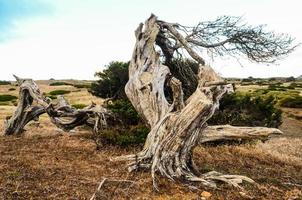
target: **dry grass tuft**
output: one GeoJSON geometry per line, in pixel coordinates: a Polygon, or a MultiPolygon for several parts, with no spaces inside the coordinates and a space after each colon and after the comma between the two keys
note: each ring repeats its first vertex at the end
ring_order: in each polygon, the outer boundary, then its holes
{"type": "Polygon", "coordinates": [[[268,141],[264,143],[260,143],[256,146],[264,152],[268,153],[273,156],[277,158],[286,162],[296,163],[302,165],[302,138],[290,138],[283,137],[279,138],[275,138],[268,141]]]}

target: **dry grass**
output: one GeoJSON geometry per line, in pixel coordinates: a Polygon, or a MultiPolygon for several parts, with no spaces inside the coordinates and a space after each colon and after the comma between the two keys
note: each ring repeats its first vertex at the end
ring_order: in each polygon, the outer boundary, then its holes
{"type": "Polygon", "coordinates": [[[257,148],[261,149],[263,152],[268,153],[273,156],[279,159],[289,163],[297,163],[301,165],[302,165],[302,138],[292,138],[283,137],[279,138],[274,138],[264,143],[257,144],[257,148]]]}
{"type": "MultiPolygon", "coordinates": [[[[0,137],[0,199],[89,199],[103,178],[131,180],[135,183],[106,182],[101,192],[109,199],[198,199],[205,188],[199,187],[199,190],[190,189],[179,184],[160,178],[158,183],[161,189],[158,193],[153,190],[149,171],[143,172],[127,173],[126,163],[111,162],[109,158],[138,151],[140,148],[131,148],[125,149],[109,146],[99,151],[95,151],[95,144],[90,138],[90,132],[80,131],[73,135],[59,133],[49,136],[47,130],[43,129],[40,135],[35,134],[36,129],[30,129],[28,137],[0,137]]],[[[284,195],[300,188],[286,185],[287,182],[301,184],[302,176],[302,163],[289,162],[278,156],[272,156],[263,149],[256,149],[252,146],[243,146],[199,147],[194,151],[194,159],[201,172],[216,170],[226,173],[247,175],[255,180],[259,185],[244,184],[246,194],[257,199],[284,199],[284,195]]],[[[210,199],[242,199],[239,191],[226,185],[221,185],[221,190],[206,190],[213,195],[210,199]]]]}
{"type": "MultiPolygon", "coordinates": [[[[286,124],[281,128],[286,134],[281,138],[275,138],[265,143],[251,145],[208,147],[197,147],[194,151],[194,161],[201,172],[215,170],[225,173],[246,175],[257,181],[256,185],[244,184],[245,196],[238,190],[226,185],[220,185],[220,190],[211,190],[195,185],[200,189],[193,189],[178,183],[174,183],[164,178],[158,177],[160,192],[153,191],[152,182],[149,171],[144,171],[128,173],[126,167],[126,163],[111,162],[109,158],[139,151],[140,147],[121,148],[112,146],[107,146],[97,152],[89,130],[77,129],[72,134],[64,133],[53,125],[46,115],[42,115],[39,123],[32,123],[27,126],[28,131],[22,137],[6,137],[0,136],[0,199],[88,199],[92,196],[103,177],[109,178],[102,187],[101,194],[96,195],[101,199],[200,199],[201,193],[205,190],[212,194],[211,199],[290,199],[296,196],[301,198],[302,172],[302,131],[298,132],[302,126],[299,121],[293,119],[285,118],[286,124]],[[134,181],[134,183],[124,182],[112,182],[111,179],[122,179],[134,181]],[[297,185],[288,185],[288,183],[297,185]]],[[[69,88],[72,92],[66,97],[72,103],[81,103],[88,104],[93,97],[84,89],[69,88]]],[[[4,130],[3,119],[14,110],[14,106],[0,106],[0,133],[4,130]]],[[[46,82],[39,82],[42,92],[54,90],[54,86],[50,87],[46,82]]],[[[56,86],[55,89],[67,89],[66,86],[56,86]]],[[[103,102],[99,99],[95,99],[99,103],[103,102]]]]}

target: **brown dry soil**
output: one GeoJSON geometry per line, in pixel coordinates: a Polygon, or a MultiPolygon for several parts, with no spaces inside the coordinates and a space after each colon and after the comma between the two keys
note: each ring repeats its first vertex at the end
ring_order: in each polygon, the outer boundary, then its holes
{"type": "Polygon", "coordinates": [[[198,189],[186,186],[158,177],[160,191],[156,192],[152,187],[152,182],[149,171],[127,173],[126,163],[109,161],[113,157],[138,151],[141,147],[124,148],[107,146],[98,151],[88,131],[79,131],[71,134],[61,133],[53,127],[54,132],[51,136],[48,132],[42,133],[46,128],[40,124],[41,128],[35,128],[31,131],[39,131],[39,134],[19,137],[12,136],[8,137],[0,137],[0,199],[89,199],[95,192],[99,184],[104,178],[108,178],[101,189],[97,194],[98,199],[201,199],[201,193],[206,190],[213,195],[208,199],[289,199],[296,196],[301,199],[302,169],[301,151],[297,157],[285,160],[282,156],[278,156],[265,151],[265,149],[257,148],[257,144],[249,145],[210,147],[197,147],[194,152],[194,159],[201,172],[215,170],[225,173],[246,175],[255,180],[257,185],[243,184],[244,190],[242,191],[223,184],[216,190],[207,189],[197,185],[198,189]],[[116,180],[131,180],[129,181],[118,181],[116,180]]]}
{"type": "MultiPolygon", "coordinates": [[[[96,199],[201,199],[205,196],[211,196],[204,199],[295,199],[302,199],[302,122],[285,116],[284,124],[281,128],[286,134],[279,138],[273,138],[264,144],[260,143],[231,146],[225,145],[217,147],[210,146],[204,147],[198,146],[194,152],[194,160],[201,173],[213,170],[228,174],[236,174],[245,175],[256,181],[255,185],[243,183],[243,189],[239,190],[225,184],[220,184],[217,190],[205,188],[197,184],[193,185],[176,183],[158,176],[159,191],[155,191],[152,186],[152,181],[149,171],[140,171],[128,173],[126,163],[122,162],[114,162],[109,159],[116,156],[129,154],[139,151],[142,147],[133,147],[123,148],[115,146],[106,146],[97,151],[96,146],[88,130],[78,129],[71,133],[63,133],[55,127],[48,121],[46,116],[42,116],[40,124],[29,125],[25,134],[19,137],[13,136],[5,137],[0,135],[0,199],[90,199],[103,179],[106,179],[100,190],[96,195],[96,199]],[[205,195],[205,191],[211,194],[205,195]]],[[[6,114],[11,113],[12,107],[0,106],[0,119],[2,122],[6,114]]],[[[0,133],[3,133],[3,123],[0,122],[0,133]]]]}

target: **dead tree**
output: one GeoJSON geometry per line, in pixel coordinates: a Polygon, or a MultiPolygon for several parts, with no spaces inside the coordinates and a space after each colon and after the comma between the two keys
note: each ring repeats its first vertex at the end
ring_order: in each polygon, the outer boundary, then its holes
{"type": "Polygon", "coordinates": [[[296,48],[291,46],[293,39],[286,35],[276,35],[271,32],[265,32],[262,26],[255,27],[240,25],[239,18],[222,17],[212,22],[203,22],[194,27],[188,27],[159,20],[152,14],[144,24],[140,24],[135,32],[136,42],[130,64],[129,71],[129,80],[125,88],[126,94],[139,114],[151,129],[142,151],[134,155],[122,156],[115,159],[131,161],[129,165],[129,171],[144,168],[151,169],[154,187],[157,188],[155,175],[159,174],[174,181],[187,182],[200,182],[205,186],[215,188],[217,181],[225,182],[236,187],[244,180],[253,183],[251,179],[243,176],[235,175],[226,175],[216,172],[202,174],[198,173],[192,159],[192,152],[197,143],[214,140],[241,139],[248,139],[265,137],[274,133],[281,133],[278,129],[255,127],[242,127],[222,126],[208,127],[207,122],[219,106],[219,101],[224,94],[233,92],[232,85],[225,82],[205,61],[195,50],[205,49],[213,55],[228,55],[232,56],[245,55],[249,59],[256,62],[273,62],[277,59],[288,54],[296,48]],[[190,77],[196,77],[186,81],[197,81],[195,91],[185,100],[181,81],[171,74],[171,62],[175,56],[179,56],[182,49],[193,59],[199,63],[198,75],[187,69],[185,73],[190,73],[190,77]],[[163,90],[167,84],[172,89],[173,102],[169,103],[163,90]],[[160,53],[156,51],[156,47],[160,49],[160,53]]]}
{"type": "Polygon", "coordinates": [[[111,113],[106,109],[93,103],[89,106],[82,109],[75,109],[65,100],[63,96],[58,96],[58,100],[56,103],[52,102],[49,98],[43,96],[40,91],[36,83],[31,79],[22,79],[16,76],[15,77],[20,87],[18,104],[15,112],[12,117],[8,117],[6,120],[6,128],[4,132],[5,135],[18,135],[24,132],[24,128],[29,122],[33,120],[37,121],[42,114],[47,113],[53,123],[59,128],[65,131],[69,131],[78,126],[86,125],[92,128],[95,133],[99,132],[101,129],[111,125],[115,118],[112,113],[111,113]]]}
{"type": "MultiPolygon", "coordinates": [[[[147,125],[151,128],[142,151],[134,155],[122,156],[116,160],[130,160],[129,171],[141,168],[150,168],[154,183],[154,187],[157,188],[155,178],[157,172],[171,180],[200,182],[207,187],[216,187],[216,181],[226,182],[236,187],[244,180],[250,182],[254,181],[246,177],[235,175],[224,175],[217,172],[212,172],[205,174],[198,174],[192,159],[192,152],[196,144],[222,140],[259,139],[265,139],[271,134],[280,134],[281,132],[277,129],[258,127],[207,126],[207,122],[218,108],[220,99],[225,94],[233,91],[232,85],[225,82],[204,60],[195,50],[201,48],[207,49],[211,54],[236,56],[243,54],[249,59],[256,62],[273,62],[277,59],[286,55],[293,51],[295,47],[291,46],[293,39],[285,35],[275,35],[270,32],[265,32],[262,26],[254,27],[239,24],[239,18],[223,17],[213,22],[203,22],[194,27],[187,27],[158,20],[156,16],[152,15],[144,24],[140,24],[135,32],[136,42],[129,69],[129,80],[125,88],[125,92],[135,108],[147,125]],[[199,69],[196,75],[192,69],[173,65],[174,55],[181,56],[180,50],[185,50],[189,56],[199,64],[199,69]],[[182,81],[196,87],[188,98],[184,98],[183,83],[175,77],[175,73],[183,73],[182,81]],[[167,86],[172,90],[172,103],[167,102],[164,90],[167,86]],[[162,54],[156,51],[155,46],[160,47],[162,54]]],[[[104,108],[93,104],[83,109],[74,109],[63,97],[59,97],[57,104],[43,96],[34,81],[30,79],[21,79],[16,77],[20,88],[18,108],[12,117],[7,118],[5,135],[20,134],[24,131],[24,127],[32,120],[37,120],[41,114],[47,113],[53,123],[58,127],[66,131],[81,125],[88,125],[96,132],[109,125],[113,125],[112,114],[104,108]]]]}

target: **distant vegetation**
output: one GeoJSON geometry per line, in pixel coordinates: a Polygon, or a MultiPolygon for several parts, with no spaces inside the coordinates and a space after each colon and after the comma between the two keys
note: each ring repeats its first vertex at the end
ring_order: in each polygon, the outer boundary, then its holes
{"type": "Polygon", "coordinates": [[[0,102],[12,101],[17,99],[17,97],[12,95],[4,94],[5,95],[0,95],[0,102]]]}
{"type": "Polygon", "coordinates": [[[56,86],[69,85],[73,85],[70,83],[60,81],[56,82],[53,82],[48,85],[52,86],[56,86]]]}
{"type": "Polygon", "coordinates": [[[54,90],[50,92],[49,91],[49,95],[62,95],[70,93],[72,91],[66,90],[54,90]]]}
{"type": "Polygon", "coordinates": [[[302,108],[302,96],[293,96],[289,97],[286,97],[280,100],[280,106],[284,107],[295,108],[302,108]]]}
{"type": "Polygon", "coordinates": [[[73,86],[80,89],[81,88],[87,88],[87,89],[91,88],[91,84],[90,83],[86,84],[74,84],[66,82],[60,81],[56,81],[58,82],[53,82],[48,85],[53,86],[65,86],[63,85],[68,86],[73,86]]]}
{"type": "Polygon", "coordinates": [[[0,85],[11,85],[11,82],[10,81],[6,81],[0,80],[0,85]]]}
{"type": "Polygon", "coordinates": [[[80,89],[83,88],[91,89],[89,88],[91,88],[91,84],[74,84],[73,86],[80,89]]]}

